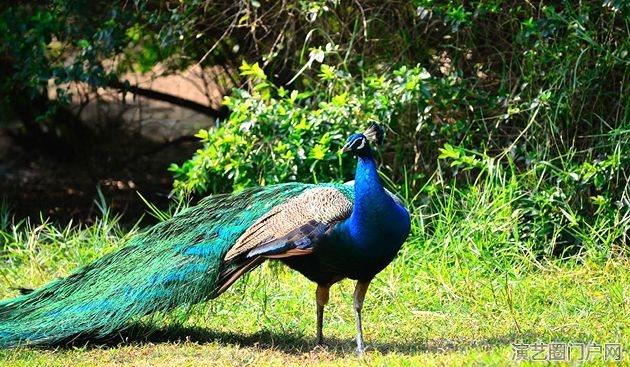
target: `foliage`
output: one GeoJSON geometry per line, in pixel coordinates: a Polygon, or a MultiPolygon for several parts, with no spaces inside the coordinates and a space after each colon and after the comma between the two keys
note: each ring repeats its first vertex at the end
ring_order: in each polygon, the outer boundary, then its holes
{"type": "Polygon", "coordinates": [[[48,131],[58,129],[69,122],[60,120],[58,110],[69,103],[71,95],[67,87],[68,82],[83,82],[95,88],[116,85],[119,76],[129,70],[147,71],[160,61],[168,68],[179,68],[184,64],[177,55],[185,43],[184,35],[190,33],[190,24],[188,20],[193,7],[182,4],[177,8],[169,9],[167,2],[155,5],[145,1],[127,2],[97,2],[82,0],[59,0],[48,2],[5,4],[0,5],[0,32],[3,36],[0,45],[0,64],[5,71],[0,78],[0,92],[4,97],[0,103],[0,124],[6,124],[8,119],[17,118],[27,129],[48,131]],[[50,100],[48,89],[52,87],[56,96],[50,100]]]}
{"type": "Polygon", "coordinates": [[[185,194],[196,192],[238,190],[248,186],[299,180],[316,182],[320,180],[341,179],[351,177],[352,166],[348,157],[342,158],[339,151],[349,131],[358,131],[366,127],[369,121],[378,121],[395,126],[395,117],[409,106],[427,106],[430,102],[430,85],[434,82],[426,70],[417,67],[409,69],[403,67],[390,74],[365,77],[365,83],[357,85],[351,75],[325,64],[321,65],[318,82],[320,87],[311,92],[290,91],[271,83],[257,63],[251,65],[244,62],[240,69],[242,75],[248,76],[253,86],[251,94],[243,89],[234,90],[233,95],[225,98],[224,103],[232,111],[229,119],[211,130],[201,130],[197,136],[204,142],[204,147],[196,152],[194,157],[180,166],[174,165],[170,168],[176,174],[175,189],[185,194]]]}
{"type": "MultiPolygon", "coordinates": [[[[462,211],[469,214],[471,228],[480,229],[488,242],[495,238],[494,252],[511,251],[510,248],[520,248],[538,258],[581,256],[585,253],[602,258],[614,257],[623,252],[628,241],[628,231],[630,227],[630,212],[622,201],[612,202],[604,195],[611,192],[610,182],[604,183],[604,177],[612,177],[621,173],[620,155],[616,154],[594,165],[588,162],[576,166],[570,159],[560,166],[554,161],[539,161],[529,170],[518,174],[516,165],[510,157],[505,158],[508,164],[502,164],[500,159],[446,144],[438,158],[459,169],[476,172],[475,181],[463,186],[454,180],[446,180],[440,175],[421,190],[432,197],[446,186],[453,191],[444,198],[435,200],[439,203],[436,216],[460,206],[462,211]],[[584,197],[585,190],[599,196],[584,197]]],[[[464,237],[477,235],[469,233],[460,240],[465,242],[464,237]]]]}
{"type": "MultiPolygon", "coordinates": [[[[449,1],[415,0],[410,2],[378,1],[345,2],[337,1],[170,1],[98,2],[93,7],[83,0],[56,0],[48,3],[5,5],[0,6],[0,29],[5,36],[0,45],[0,62],[11,70],[0,81],[4,109],[28,112],[17,117],[54,129],[64,120],[54,113],[56,102],[31,103],[43,96],[50,82],[58,86],[76,79],[98,87],[107,84],[129,70],[145,71],[160,63],[174,73],[194,63],[223,66],[237,88],[224,100],[231,117],[199,132],[202,148],[187,162],[172,165],[175,193],[181,196],[236,190],[248,186],[294,180],[307,181],[345,180],[351,177],[351,160],[338,154],[339,145],[349,133],[359,131],[373,119],[388,126],[386,145],[378,150],[382,173],[396,182],[406,179],[410,190],[429,196],[437,185],[446,184],[462,190],[498,171],[505,182],[520,181],[510,205],[518,209],[519,230],[515,238],[535,237],[539,253],[559,255],[578,252],[590,243],[589,234],[605,223],[623,223],[629,209],[630,97],[627,86],[630,48],[628,3],[620,1],[542,1],[534,4],[504,0],[449,1]]],[[[609,247],[628,241],[622,229],[602,244],[609,247]]],[[[58,91],[60,105],[66,102],[63,91],[58,91]]]]}

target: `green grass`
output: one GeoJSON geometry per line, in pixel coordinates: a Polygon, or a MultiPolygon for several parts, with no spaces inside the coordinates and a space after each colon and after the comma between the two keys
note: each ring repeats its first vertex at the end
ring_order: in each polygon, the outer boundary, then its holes
{"type": "MultiPolygon", "coordinates": [[[[352,282],[344,281],[332,288],[330,304],[326,307],[324,331],[328,344],[324,347],[315,346],[315,286],[298,274],[272,263],[262,266],[240,281],[221,297],[207,304],[145,320],[107,343],[78,344],[53,350],[21,349],[0,351],[0,364],[20,366],[112,365],[164,366],[181,365],[380,365],[514,365],[512,344],[541,342],[594,343],[619,342],[625,346],[624,363],[630,363],[630,262],[617,227],[627,228],[628,214],[620,210],[612,222],[598,224],[598,230],[579,252],[565,258],[543,256],[534,250],[540,246],[539,239],[527,239],[519,234],[521,221],[514,204],[520,194],[506,182],[480,181],[464,191],[446,188],[431,200],[413,210],[413,233],[396,260],[375,279],[368,293],[364,310],[364,327],[368,352],[360,358],[354,354],[354,319],[352,311],[352,282]]],[[[105,210],[103,219],[88,227],[68,225],[62,229],[47,223],[36,225],[6,221],[0,229],[1,298],[13,296],[17,286],[36,287],[112,250],[137,232],[136,228],[124,231],[105,210]]],[[[590,359],[590,364],[605,365],[601,357],[590,359]]]]}

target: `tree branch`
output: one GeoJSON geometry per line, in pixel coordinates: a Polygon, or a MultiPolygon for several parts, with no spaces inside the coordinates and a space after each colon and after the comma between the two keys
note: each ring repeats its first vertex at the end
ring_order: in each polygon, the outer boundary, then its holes
{"type": "Polygon", "coordinates": [[[132,85],[118,81],[110,81],[107,85],[112,88],[123,91],[127,91],[137,95],[151,99],[163,101],[179,106],[216,118],[225,118],[228,116],[229,112],[227,108],[223,107],[217,110],[209,106],[204,105],[191,100],[182,98],[171,94],[156,91],[132,85]]]}

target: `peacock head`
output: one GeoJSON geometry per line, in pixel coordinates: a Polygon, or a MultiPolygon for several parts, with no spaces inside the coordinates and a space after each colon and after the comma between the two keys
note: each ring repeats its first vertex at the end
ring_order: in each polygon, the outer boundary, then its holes
{"type": "Polygon", "coordinates": [[[357,133],[350,135],[342,149],[342,152],[352,154],[361,157],[369,156],[371,153],[370,143],[382,146],[384,138],[384,131],[381,126],[373,122],[363,133],[357,133]]]}

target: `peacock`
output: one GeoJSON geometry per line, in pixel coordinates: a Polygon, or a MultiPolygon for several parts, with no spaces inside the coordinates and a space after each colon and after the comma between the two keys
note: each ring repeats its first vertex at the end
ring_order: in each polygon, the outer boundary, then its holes
{"type": "Polygon", "coordinates": [[[223,194],[206,197],[197,204],[139,234],[122,247],[73,272],[67,277],[55,280],[31,292],[0,302],[0,348],[58,345],[77,337],[102,338],[128,328],[133,321],[156,312],[167,312],[179,306],[201,303],[221,295],[240,277],[268,259],[277,259],[316,283],[317,343],[323,343],[323,316],[331,285],[345,278],[356,280],[353,302],[356,321],[357,352],[362,353],[364,349],[361,312],[367,290],[372,279],[392,261],[410,232],[410,215],[399,199],[384,188],[378,173],[371,145],[383,143],[383,128],[373,123],[366,131],[349,136],[341,151],[358,157],[354,182],[313,184],[287,183],[251,188],[236,194],[223,194]]]}

